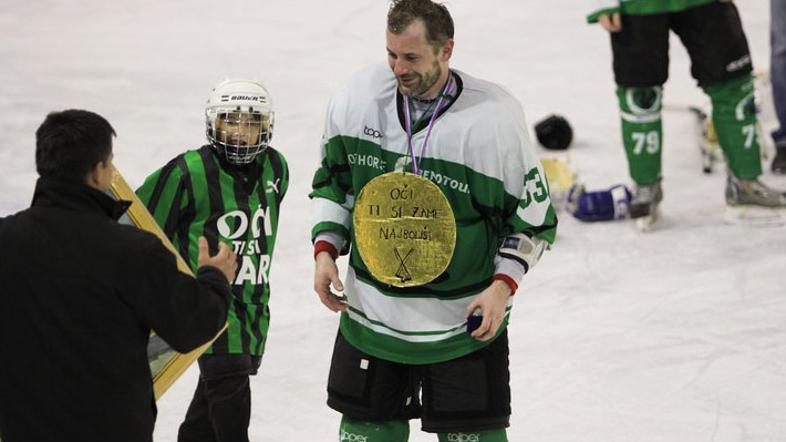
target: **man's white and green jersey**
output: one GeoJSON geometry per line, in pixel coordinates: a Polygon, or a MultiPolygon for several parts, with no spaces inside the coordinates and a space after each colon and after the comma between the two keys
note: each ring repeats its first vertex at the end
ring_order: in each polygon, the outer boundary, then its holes
{"type": "Polygon", "coordinates": [[[595,8],[587,17],[588,22],[592,23],[596,22],[601,15],[613,14],[618,12],[625,15],[648,15],[682,11],[688,9],[717,1],[718,0],[594,0],[595,8]]]}
{"type": "MultiPolygon", "coordinates": [[[[356,248],[350,247],[350,261],[344,284],[349,309],[341,316],[341,332],[349,342],[363,351],[386,360],[415,364],[433,363],[460,357],[488,344],[473,339],[466,332],[464,310],[477,294],[489,286],[500,258],[497,253],[503,238],[519,232],[552,243],[555,237],[557,221],[540,164],[532,149],[523,112],[518,101],[498,85],[477,79],[457,71],[452,71],[458,86],[456,99],[438,114],[425,153],[419,163],[423,176],[438,184],[450,203],[457,223],[457,240],[454,255],[446,271],[432,282],[421,286],[400,289],[377,281],[369,272],[356,248]]],[[[343,238],[345,244],[353,244],[352,217],[355,197],[367,182],[382,174],[403,168],[410,171],[401,96],[394,76],[385,64],[359,72],[336,93],[329,104],[322,146],[322,162],[314,177],[312,196],[315,219],[311,239],[326,235],[343,238]]],[[[412,138],[415,151],[419,151],[428,130],[421,128],[412,138]]],[[[509,302],[505,322],[500,331],[504,331],[511,306],[509,302]]]]}

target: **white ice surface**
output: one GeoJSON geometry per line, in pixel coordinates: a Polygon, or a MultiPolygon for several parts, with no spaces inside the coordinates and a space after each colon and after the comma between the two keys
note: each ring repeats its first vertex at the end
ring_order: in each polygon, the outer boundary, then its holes
{"type": "MultiPolygon", "coordinates": [[[[133,186],[176,154],[204,143],[202,108],[210,86],[224,76],[261,77],[274,95],[277,113],[274,145],[288,156],[293,181],[284,204],[272,273],[272,327],[260,376],[253,377],[252,441],[335,441],[339,415],[325,407],[325,383],[337,320],[313,295],[308,192],[317,160],[325,105],[336,85],[356,69],[385,60],[384,27],[387,3],[379,0],[213,1],[168,2],[147,0],[1,1],[0,29],[0,216],[28,206],[34,184],[34,131],[49,110],[87,108],[106,116],[116,128],[115,162],[133,186]]],[[[527,278],[517,295],[510,329],[513,402],[510,441],[575,442],[670,442],[785,441],[786,429],[786,227],[752,228],[723,225],[723,175],[703,176],[688,113],[667,110],[665,120],[663,228],[648,234],[637,233],[630,222],[583,224],[562,213],[557,243],[527,278]]],[[[506,85],[523,103],[531,124],[550,113],[564,114],[577,132],[571,157],[587,187],[594,190],[629,180],[620,140],[608,37],[600,28],[583,23],[590,2],[579,0],[451,0],[450,5],[457,27],[454,67],[506,85]]],[[[175,441],[177,428],[190,399],[197,375],[192,367],[159,403],[156,441],[175,441]]],[[[701,105],[706,101],[690,76],[686,51],[673,39],[671,78],[664,91],[667,106],[701,105]]],[[[740,9],[757,69],[768,68],[768,1],[740,0],[740,9]]],[[[413,422],[411,441],[435,441],[413,422]]],[[[786,187],[785,180],[765,174],[764,180],[786,187]]]]}

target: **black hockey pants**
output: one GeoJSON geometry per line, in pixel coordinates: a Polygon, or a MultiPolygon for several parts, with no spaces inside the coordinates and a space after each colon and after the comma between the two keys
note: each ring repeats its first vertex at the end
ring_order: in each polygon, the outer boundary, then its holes
{"type": "Polygon", "coordinates": [[[178,442],[249,442],[248,434],[251,406],[249,375],[254,374],[259,366],[259,358],[246,355],[212,355],[201,357],[199,361],[201,375],[184,420],[179,429],[178,442]]]}

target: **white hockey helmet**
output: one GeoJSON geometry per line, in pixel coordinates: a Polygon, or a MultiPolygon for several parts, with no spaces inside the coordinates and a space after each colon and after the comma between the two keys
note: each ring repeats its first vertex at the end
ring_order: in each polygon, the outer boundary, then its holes
{"type": "Polygon", "coordinates": [[[250,79],[226,79],[219,82],[211,91],[206,107],[206,135],[212,146],[231,164],[247,164],[268,147],[273,132],[274,114],[270,95],[265,87],[258,81],[250,79]]]}

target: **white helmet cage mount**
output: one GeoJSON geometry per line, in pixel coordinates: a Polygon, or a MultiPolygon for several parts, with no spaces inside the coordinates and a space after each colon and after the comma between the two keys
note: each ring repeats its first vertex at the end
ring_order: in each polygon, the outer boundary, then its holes
{"type": "Polygon", "coordinates": [[[250,79],[224,79],[213,88],[208,99],[205,112],[206,118],[206,134],[207,138],[216,151],[230,163],[239,165],[251,163],[262,152],[267,148],[273,135],[274,115],[271,98],[266,88],[258,81],[250,79]]]}

